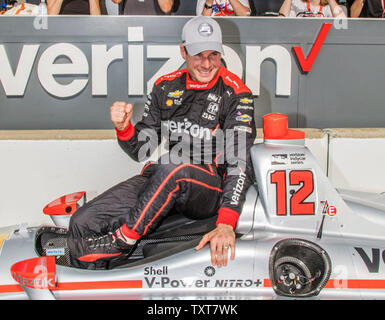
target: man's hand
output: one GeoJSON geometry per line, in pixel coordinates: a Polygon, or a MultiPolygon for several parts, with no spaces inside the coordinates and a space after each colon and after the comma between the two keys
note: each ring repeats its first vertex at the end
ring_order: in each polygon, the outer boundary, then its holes
{"type": "Polygon", "coordinates": [[[216,228],[212,231],[203,236],[203,237],[199,244],[194,249],[199,250],[204,247],[206,243],[210,242],[211,261],[213,265],[215,265],[219,267],[223,266],[227,266],[228,258],[228,250],[231,249],[231,260],[234,260],[235,256],[235,234],[232,227],[226,224],[218,224],[216,228]]]}
{"type": "Polygon", "coordinates": [[[124,102],[115,102],[110,108],[110,112],[111,120],[117,130],[122,131],[127,128],[131,120],[133,112],[133,107],[131,104],[127,104],[124,102]]]}
{"type": "Polygon", "coordinates": [[[330,7],[330,9],[334,18],[346,18],[346,16],[344,12],[336,0],[328,0],[328,3],[330,7]]]}
{"type": "MultiPolygon", "coordinates": [[[[211,16],[212,12],[212,9],[206,9],[204,6],[201,13],[201,15],[206,16],[211,16]]],[[[213,5],[213,1],[215,0],[206,0],[205,3],[206,4],[209,6],[212,6],[213,5]]]]}

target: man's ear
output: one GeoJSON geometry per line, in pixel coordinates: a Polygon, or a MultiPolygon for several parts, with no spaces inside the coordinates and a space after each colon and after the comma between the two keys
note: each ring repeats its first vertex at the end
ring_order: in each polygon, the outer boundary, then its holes
{"type": "Polygon", "coordinates": [[[180,52],[183,59],[186,60],[186,57],[187,53],[185,48],[181,43],[180,45],[180,52]]]}

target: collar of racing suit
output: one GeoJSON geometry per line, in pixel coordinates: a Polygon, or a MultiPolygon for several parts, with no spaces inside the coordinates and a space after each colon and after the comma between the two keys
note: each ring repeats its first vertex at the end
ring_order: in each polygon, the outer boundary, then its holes
{"type": "Polygon", "coordinates": [[[219,78],[223,72],[224,68],[225,67],[221,66],[215,76],[211,81],[206,83],[192,80],[190,76],[188,71],[185,73],[187,74],[186,79],[186,88],[189,89],[200,90],[204,90],[211,89],[217,82],[219,78]]]}

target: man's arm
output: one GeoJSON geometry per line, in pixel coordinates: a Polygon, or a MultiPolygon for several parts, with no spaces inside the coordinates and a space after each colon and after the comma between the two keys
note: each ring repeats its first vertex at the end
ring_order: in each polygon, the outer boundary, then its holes
{"type": "MultiPolygon", "coordinates": [[[[227,110],[225,121],[223,127],[225,139],[225,149],[224,158],[219,158],[226,170],[226,175],[223,184],[223,191],[218,212],[218,218],[217,223],[224,223],[229,224],[235,227],[242,209],[248,187],[252,184],[254,177],[250,154],[250,149],[254,142],[256,135],[256,127],[254,119],[254,103],[252,95],[248,88],[238,82],[239,86],[244,88],[240,90],[249,90],[246,92],[243,91],[239,94],[234,93],[228,97],[224,96],[225,107],[227,110]]],[[[238,81],[235,77],[232,81],[236,82],[238,81]]]]}
{"type": "Polygon", "coordinates": [[[355,18],[359,18],[362,11],[365,1],[363,0],[355,0],[351,6],[350,9],[350,17],[355,18]]]}
{"type": "Polygon", "coordinates": [[[218,212],[217,226],[215,229],[204,236],[196,248],[198,251],[206,245],[205,244],[210,243],[211,260],[213,264],[219,267],[227,265],[228,257],[228,249],[232,250],[229,258],[234,259],[235,255],[235,235],[234,230],[244,203],[247,190],[253,180],[253,172],[249,150],[255,140],[256,130],[254,119],[253,99],[251,93],[247,92],[239,95],[231,94],[230,101],[224,103],[227,112],[225,122],[223,127],[225,138],[225,147],[224,164],[226,167],[226,176],[223,187],[223,191],[218,212]]]}
{"type": "Polygon", "coordinates": [[[160,136],[160,115],[157,92],[159,94],[158,88],[154,87],[153,91],[149,96],[149,98],[145,105],[143,116],[141,121],[137,122],[135,126],[131,123],[133,112],[133,106],[124,102],[116,102],[110,107],[111,120],[114,124],[117,135],[119,145],[130,157],[136,161],[142,161],[149,157],[152,151],[154,151],[160,142],[161,137],[160,136]]]}
{"type": "Polygon", "coordinates": [[[161,10],[166,14],[170,14],[173,6],[174,0],[158,0],[158,3],[161,10]]]}
{"type": "Polygon", "coordinates": [[[251,12],[250,8],[244,5],[238,0],[229,0],[230,3],[234,10],[235,15],[238,16],[249,16],[251,12]]]}
{"type": "Polygon", "coordinates": [[[90,15],[101,15],[100,3],[99,1],[101,0],[89,0],[90,15]]]}
{"type": "Polygon", "coordinates": [[[210,16],[212,15],[212,11],[213,1],[215,0],[205,0],[207,1],[202,1],[197,3],[197,15],[210,16]],[[205,3],[208,7],[212,7],[210,8],[205,8],[205,3]]]}
{"type": "Polygon", "coordinates": [[[292,0],[285,0],[282,5],[279,11],[279,14],[284,16],[287,17],[290,15],[291,8],[292,4],[292,0]]]}
{"type": "Polygon", "coordinates": [[[47,11],[48,15],[59,15],[63,1],[64,0],[47,0],[47,11]]]}

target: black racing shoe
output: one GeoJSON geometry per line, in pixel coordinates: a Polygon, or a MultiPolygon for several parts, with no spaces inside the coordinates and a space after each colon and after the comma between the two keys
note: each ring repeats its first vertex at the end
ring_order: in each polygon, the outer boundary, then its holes
{"type": "Polygon", "coordinates": [[[93,262],[98,262],[102,260],[110,260],[123,259],[128,258],[134,247],[134,245],[128,244],[116,235],[118,234],[109,232],[108,234],[99,237],[95,237],[91,236],[84,239],[79,239],[82,243],[81,245],[84,250],[85,254],[77,258],[79,261],[92,263],[93,262]]]}

